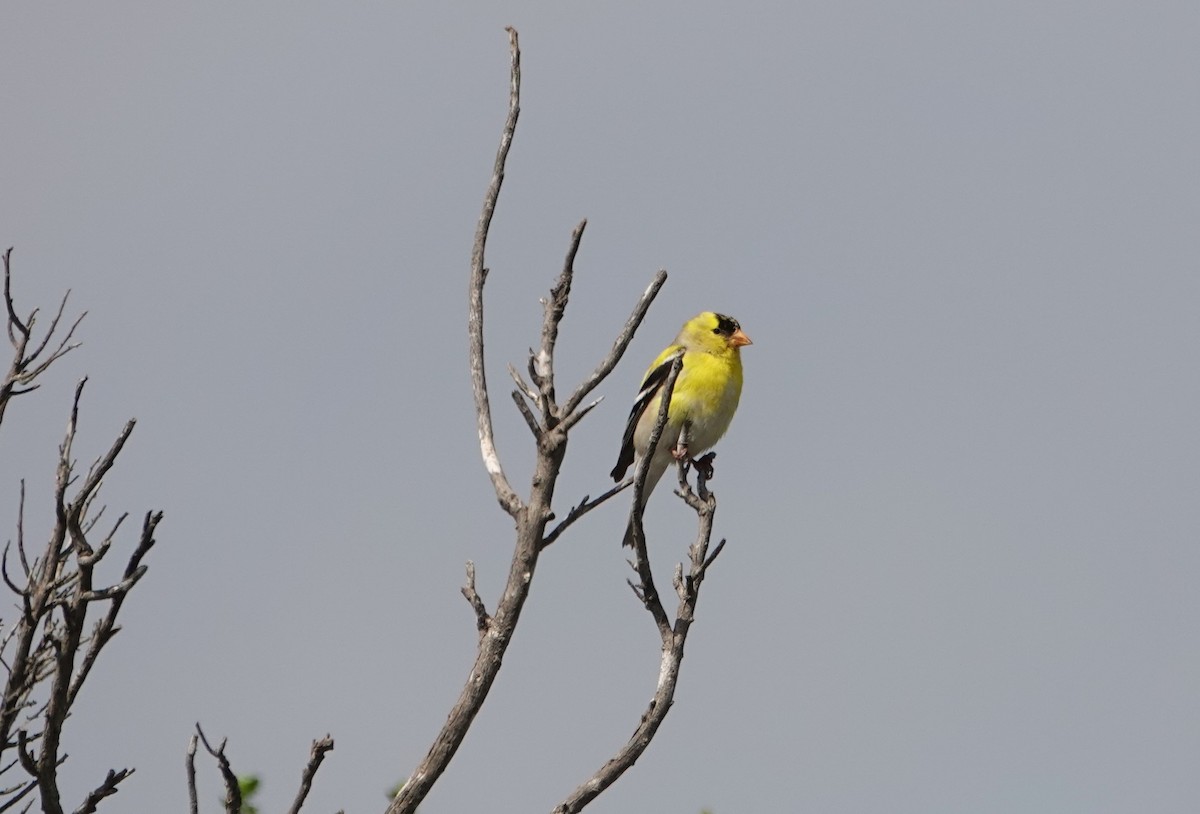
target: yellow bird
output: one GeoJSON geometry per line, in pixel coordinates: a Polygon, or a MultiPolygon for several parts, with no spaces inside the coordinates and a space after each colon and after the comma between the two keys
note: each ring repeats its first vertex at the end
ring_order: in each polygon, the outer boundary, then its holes
{"type": "MultiPolygon", "coordinates": [[[[686,322],[674,342],[659,354],[647,372],[628,419],[618,460],[611,474],[615,481],[621,481],[632,463],[646,455],[649,442],[661,406],[661,393],[676,353],[683,349],[683,365],[676,381],[668,411],[668,419],[649,465],[643,497],[643,504],[664,473],[683,456],[694,457],[711,448],[727,431],[739,402],[743,381],[740,347],[752,344],[736,319],[714,312],[704,312],[686,322]],[[675,448],[685,424],[687,447],[682,450],[675,448]]],[[[631,523],[626,530],[623,545],[633,546],[631,523]]]]}

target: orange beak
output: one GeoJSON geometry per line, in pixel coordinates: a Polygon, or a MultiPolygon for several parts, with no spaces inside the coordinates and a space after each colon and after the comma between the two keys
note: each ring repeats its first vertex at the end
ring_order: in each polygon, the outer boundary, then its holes
{"type": "Polygon", "coordinates": [[[753,344],[750,338],[739,328],[728,338],[728,343],[731,347],[736,348],[753,344]]]}

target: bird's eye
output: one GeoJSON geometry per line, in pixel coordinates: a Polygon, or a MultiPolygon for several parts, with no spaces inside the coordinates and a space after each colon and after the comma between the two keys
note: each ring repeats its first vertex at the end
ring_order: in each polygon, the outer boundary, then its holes
{"type": "Polygon", "coordinates": [[[736,320],[721,314],[715,314],[717,321],[717,326],[713,328],[713,333],[725,337],[731,337],[740,327],[736,320]]]}

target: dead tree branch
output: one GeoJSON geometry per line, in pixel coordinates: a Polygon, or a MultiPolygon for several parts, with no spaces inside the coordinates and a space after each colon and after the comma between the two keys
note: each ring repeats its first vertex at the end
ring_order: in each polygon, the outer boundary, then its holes
{"type": "Polygon", "coordinates": [[[499,194],[504,178],[505,166],[519,117],[520,77],[520,54],[517,32],[509,27],[511,62],[510,97],[508,114],[495,160],[493,176],[486,192],[472,251],[468,325],[470,369],[482,458],[502,508],[515,518],[523,507],[503,471],[495,445],[484,363],[483,316],[483,290],[488,271],[485,265],[485,252],[487,239],[499,194]]]}
{"type": "Polygon", "coordinates": [[[510,28],[510,81],[509,108],[473,244],[468,304],[469,359],[482,458],[499,503],[516,520],[516,541],[506,584],[493,613],[489,614],[476,588],[473,566],[468,565],[467,581],[462,591],[474,610],[479,636],[477,655],[469,676],[442,729],[388,808],[389,814],[411,814],[423,800],[455,754],[495,680],[531,586],[540,552],[576,519],[620,490],[611,490],[592,504],[585,499],[552,534],[546,534],[546,525],[554,516],[551,506],[554,490],[566,451],[568,431],[599,402],[581,406],[585,397],[614,369],[667,275],[661,271],[639,300],[618,339],[592,375],[578,386],[566,404],[557,404],[555,354],[560,325],[566,313],[574,274],[574,263],[587,222],[582,220],[573,232],[561,272],[543,302],[543,318],[538,349],[530,351],[527,366],[529,384],[511,365],[509,371],[517,387],[512,397],[536,441],[536,458],[528,495],[521,499],[507,480],[494,442],[484,361],[484,317],[483,290],[488,271],[484,261],[487,240],[519,114],[520,86],[520,53],[517,32],[510,28]]]}
{"type": "Polygon", "coordinates": [[[302,772],[300,788],[288,814],[299,814],[306,798],[311,789],[312,781],[324,758],[325,754],[334,749],[334,742],[331,736],[327,734],[323,738],[314,740],[311,747],[309,759],[302,772]]]}
{"type": "Polygon", "coordinates": [[[106,797],[116,794],[118,784],[133,773],[134,769],[124,769],[119,771],[109,770],[105,780],[85,798],[84,802],[75,810],[74,814],[96,814],[98,803],[106,797]]]}
{"type": "Polygon", "coordinates": [[[571,508],[566,517],[551,531],[547,533],[543,541],[543,548],[547,547],[560,537],[573,523],[592,510],[631,486],[633,483],[633,479],[628,479],[609,489],[593,500],[589,495],[585,495],[579,504],[571,508]]]}
{"type": "MultiPolygon", "coordinates": [[[[687,637],[694,619],[700,586],[709,568],[726,543],[722,539],[710,555],[709,550],[716,501],[705,485],[711,474],[711,458],[697,468],[697,487],[694,493],[687,481],[688,463],[682,460],[679,465],[681,496],[698,515],[697,537],[689,549],[689,571],[684,575],[682,566],[677,566],[673,582],[679,600],[674,621],[664,626],[665,613],[653,585],[649,567],[645,562],[645,544],[640,517],[635,518],[635,566],[641,583],[634,589],[653,617],[661,638],[660,668],[655,693],[642,715],[634,734],[611,758],[554,809],[554,814],[577,814],[613,783],[641,757],[672,706],[687,637]]],[[[665,411],[661,411],[656,434],[665,422],[665,411]]],[[[639,516],[638,502],[635,498],[633,514],[639,516]]],[[[669,388],[663,402],[669,400],[669,388]]],[[[655,448],[653,439],[648,448],[655,448]]]]}
{"type": "MultiPolygon", "coordinates": [[[[96,585],[95,568],[110,552],[125,515],[119,518],[101,540],[92,539],[105,507],[94,508],[103,483],[132,432],[136,422],[128,421],[106,453],[93,463],[83,477],[77,474],[74,451],[85,379],[77,384],[65,435],[59,449],[53,494],[54,523],[41,555],[31,558],[25,533],[25,483],[21,483],[15,548],[20,571],[14,575],[7,560],[13,544],[6,545],[0,568],[5,584],[19,599],[19,615],[7,623],[0,644],[0,661],[6,673],[0,715],[0,777],[18,765],[32,778],[0,791],[0,812],[37,788],[43,812],[60,814],[64,811],[57,774],[67,756],[62,753],[63,731],[77,697],[105,645],[118,633],[117,618],[126,598],[147,570],[142,561],[154,544],[161,512],[147,512],[138,543],[127,561],[122,578],[109,585],[96,585]]],[[[33,381],[78,344],[71,341],[82,316],[53,344],[68,300],[65,295],[44,336],[33,341],[37,309],[22,319],[16,310],[11,291],[11,250],[5,253],[5,309],[14,357],[0,390],[0,419],[10,398],[37,388],[33,381]]],[[[74,810],[78,814],[94,813],[103,799],[114,794],[133,769],[113,769],[74,810]]]]}
{"type": "MultiPolygon", "coordinates": [[[[633,566],[639,580],[638,584],[631,583],[634,592],[652,616],[661,637],[666,637],[670,630],[670,623],[656,588],[648,557],[643,522],[645,501],[644,492],[652,455],[641,456],[635,471],[631,515],[631,523],[634,552],[633,566]]],[[[682,349],[674,357],[664,385],[657,418],[647,443],[647,449],[656,450],[667,423],[670,403],[678,376],[682,369],[683,355],[682,349]]]]}
{"type": "Polygon", "coordinates": [[[223,739],[215,750],[210,744],[198,722],[196,728],[196,733],[205,749],[216,761],[226,789],[225,809],[227,814],[239,814],[242,804],[241,791],[237,777],[225,752],[227,740],[223,739]]]}
{"type": "Polygon", "coordinates": [[[199,814],[199,806],[196,779],[195,758],[199,739],[197,735],[192,735],[189,741],[185,764],[189,801],[189,814],[199,814]]]}
{"type": "Polygon", "coordinates": [[[61,300],[56,313],[42,338],[38,341],[33,337],[38,311],[35,307],[23,320],[17,313],[12,293],[11,266],[12,247],[4,252],[4,295],[7,319],[7,333],[13,349],[13,356],[9,369],[0,385],[0,422],[2,422],[9,402],[13,397],[31,392],[39,387],[35,380],[56,361],[79,346],[79,342],[72,342],[76,330],[87,313],[81,313],[74,321],[51,351],[50,346],[59,328],[70,294],[69,289],[61,300]]]}
{"type": "MultiPolygon", "coordinates": [[[[484,284],[488,274],[484,252],[519,114],[520,84],[520,52],[516,30],[510,29],[510,83],[509,108],[473,244],[468,302],[469,362],[482,459],[499,503],[516,523],[515,547],[504,589],[491,614],[477,591],[474,566],[468,562],[466,583],[461,590],[474,611],[479,640],[475,662],[455,704],[428,751],[388,806],[388,814],[412,814],[450,763],[492,687],[532,584],[540,554],[582,516],[633,483],[635,508],[642,505],[649,459],[641,461],[631,482],[620,484],[593,500],[586,496],[548,533],[554,490],[566,452],[569,431],[600,402],[584,403],[590,394],[615,369],[668,275],[660,270],[644,291],[607,354],[561,405],[557,400],[555,356],[560,327],[568,308],[576,257],[588,222],[582,220],[572,233],[562,269],[543,302],[543,317],[538,347],[529,351],[524,375],[510,364],[509,371],[515,385],[512,398],[536,442],[536,455],[527,497],[519,497],[506,477],[494,441],[484,361],[484,284]]],[[[633,738],[617,755],[559,807],[559,811],[578,811],[632,765],[654,735],[672,701],[684,645],[704,571],[713,559],[707,555],[714,501],[703,486],[709,471],[700,469],[697,500],[688,500],[701,518],[700,536],[691,549],[693,565],[687,579],[678,577],[679,606],[672,624],[657,592],[647,556],[640,509],[634,509],[636,592],[653,617],[663,644],[657,691],[633,738]]],[[[664,431],[671,394],[683,363],[680,355],[671,367],[651,449],[664,431]]]]}
{"type": "MultiPolygon", "coordinates": [[[[215,749],[210,743],[198,722],[194,734],[190,739],[185,763],[189,800],[189,811],[193,814],[199,814],[199,801],[196,782],[195,757],[199,743],[215,759],[226,790],[224,805],[226,814],[239,814],[243,805],[242,789],[225,750],[228,741],[224,738],[215,749]]],[[[312,742],[308,761],[302,770],[300,785],[296,796],[288,810],[288,814],[299,814],[311,789],[314,778],[327,753],[334,749],[334,739],[328,734],[312,742]]]]}

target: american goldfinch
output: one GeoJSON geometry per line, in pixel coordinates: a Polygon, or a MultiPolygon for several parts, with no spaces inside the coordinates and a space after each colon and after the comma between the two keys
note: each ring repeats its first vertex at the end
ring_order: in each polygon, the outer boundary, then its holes
{"type": "MultiPolygon", "coordinates": [[[[739,402],[743,381],[740,347],[752,344],[736,319],[714,312],[703,312],[685,323],[674,342],[659,354],[647,372],[628,419],[618,460],[611,474],[615,481],[622,481],[631,463],[645,455],[661,404],[661,393],[669,374],[673,357],[683,349],[683,365],[677,378],[668,411],[668,419],[649,465],[643,497],[643,503],[665,472],[679,459],[700,454],[712,447],[728,429],[739,402]],[[686,425],[686,449],[676,449],[682,431],[686,425]]],[[[623,545],[633,547],[631,522],[625,533],[623,545]]]]}

